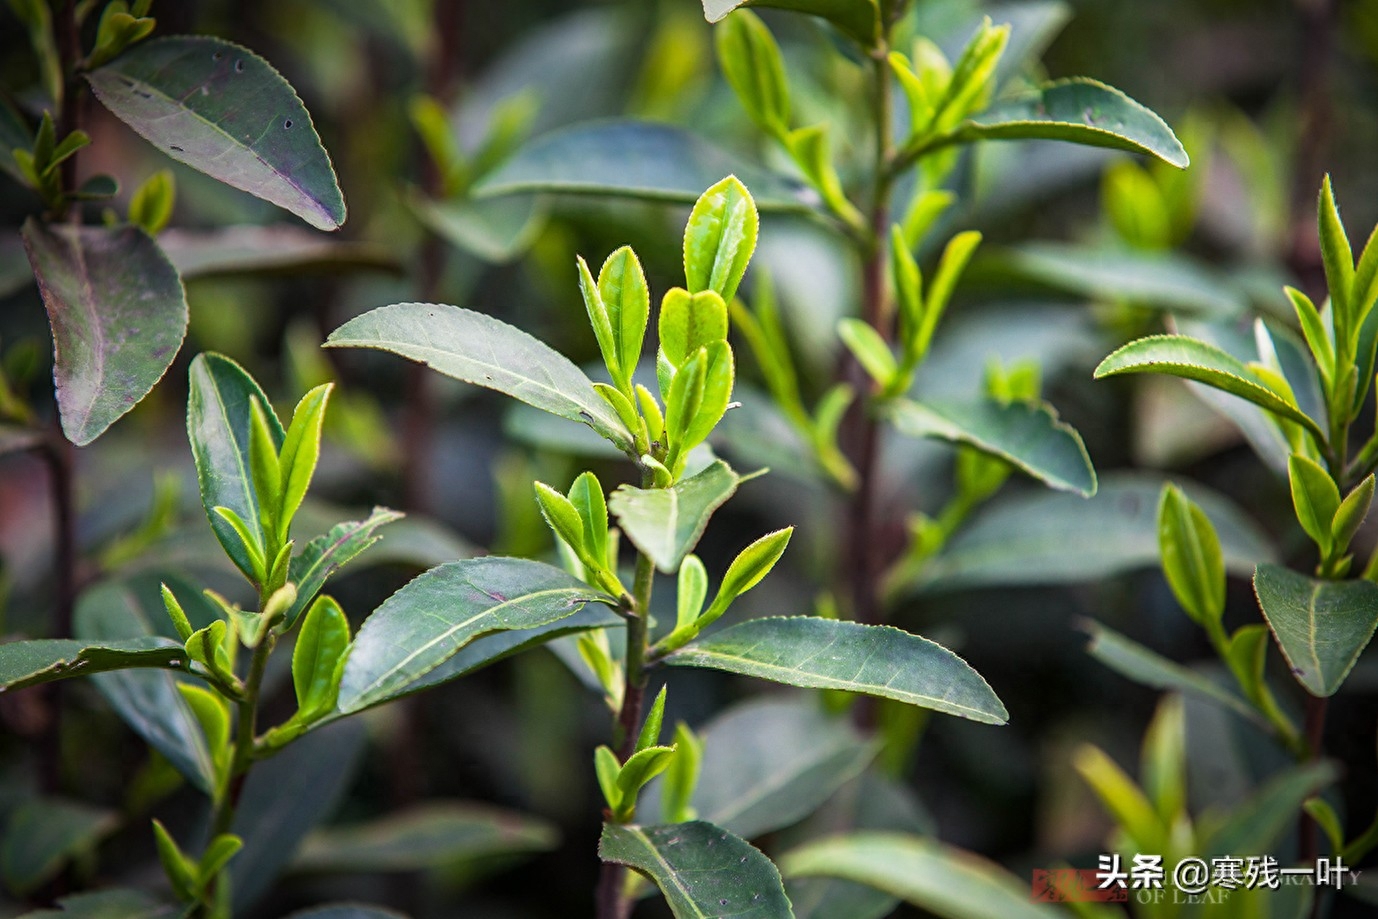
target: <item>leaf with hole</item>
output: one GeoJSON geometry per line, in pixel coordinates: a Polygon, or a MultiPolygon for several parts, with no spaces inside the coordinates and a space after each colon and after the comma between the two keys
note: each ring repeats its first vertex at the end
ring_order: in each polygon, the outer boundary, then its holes
{"type": "Polygon", "coordinates": [[[152,390],[176,357],[187,327],[188,311],[182,283],[168,259],[149,236],[137,227],[50,226],[31,218],[23,226],[24,243],[52,328],[54,347],[54,378],[64,434],[81,447],[93,441],[152,390]]]}
{"type": "Polygon", "coordinates": [[[86,76],[98,101],[165,154],[223,182],[285,208],[320,230],[334,230],[345,221],[345,205],[331,164],[306,110],[291,86],[263,59],[241,46],[206,36],[174,36],[143,43],[86,76]]]}

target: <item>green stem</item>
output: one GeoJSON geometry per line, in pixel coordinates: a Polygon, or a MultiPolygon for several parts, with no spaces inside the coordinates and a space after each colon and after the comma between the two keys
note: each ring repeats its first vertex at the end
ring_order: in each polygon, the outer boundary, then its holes
{"type": "Polygon", "coordinates": [[[249,673],[245,683],[243,700],[237,703],[237,721],[233,752],[225,788],[219,789],[212,823],[211,838],[229,832],[242,788],[244,778],[253,759],[257,716],[262,685],[268,661],[277,638],[270,629],[253,652],[249,673]]]}

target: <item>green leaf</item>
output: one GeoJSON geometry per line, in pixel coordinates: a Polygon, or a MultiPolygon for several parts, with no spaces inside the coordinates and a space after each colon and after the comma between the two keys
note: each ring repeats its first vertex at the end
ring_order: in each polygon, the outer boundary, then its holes
{"type": "Polygon", "coordinates": [[[693,204],[704,190],[727,175],[735,175],[751,190],[758,209],[774,211],[810,212],[817,195],[787,179],[741,161],[699,136],[669,125],[623,120],[584,122],[547,134],[531,142],[473,188],[477,196],[538,192],[615,196],[693,204]]]}
{"type": "Polygon", "coordinates": [[[1375,476],[1371,473],[1355,487],[1341,503],[1334,515],[1330,524],[1331,536],[1337,549],[1342,552],[1346,549],[1363,522],[1371,505],[1375,489],[1375,476]]]}
{"type": "Polygon", "coordinates": [[[398,273],[400,269],[397,255],[378,243],[354,242],[327,237],[297,225],[284,223],[264,226],[242,225],[203,230],[176,228],[164,230],[157,242],[184,279],[247,274],[321,274],[333,276],[364,271],[398,273]]]}
{"type": "Polygon", "coordinates": [[[744,6],[778,8],[825,18],[864,45],[870,45],[879,33],[880,25],[877,6],[874,0],[702,0],[705,16],[710,23],[720,22],[734,10],[744,6]]]}
{"type": "Polygon", "coordinates": [[[456,248],[494,264],[506,264],[517,258],[535,242],[545,222],[547,210],[540,198],[533,195],[515,195],[501,199],[476,199],[468,197],[434,200],[415,194],[407,197],[407,204],[426,227],[456,248]]]}
{"type": "Polygon", "coordinates": [[[638,753],[650,747],[658,744],[663,725],[664,709],[668,687],[663,685],[653,703],[650,711],[647,715],[634,749],[638,753]]]}
{"type": "Polygon", "coordinates": [[[742,9],[735,15],[728,16],[714,32],[718,61],[729,84],[754,121],[768,132],[778,136],[788,130],[790,109],[789,90],[780,50],[769,29],[756,15],[742,9]]]}
{"type": "Polygon", "coordinates": [[[623,246],[609,255],[600,269],[597,281],[597,288],[608,315],[617,363],[621,371],[624,394],[631,392],[631,377],[640,360],[649,314],[649,291],[641,265],[634,251],[628,246],[623,246]]]}
{"type": "Polygon", "coordinates": [[[1255,572],[1254,585],[1261,608],[1296,679],[1314,696],[1328,697],[1337,691],[1378,627],[1378,584],[1364,580],[1338,582],[1313,579],[1273,564],[1260,564],[1255,572]]]}
{"type": "MultiPolygon", "coordinates": [[[[676,629],[685,628],[692,625],[702,611],[707,591],[708,582],[706,570],[700,560],[695,555],[689,555],[682,560],[678,573],[676,599],[677,603],[676,629]]],[[[626,530],[625,522],[622,529],[626,530]]]]}
{"type": "Polygon", "coordinates": [[[944,919],[1059,919],[1064,915],[1053,907],[1031,901],[1026,883],[985,859],[931,839],[896,833],[864,832],[826,838],[793,850],[781,858],[781,869],[787,877],[824,876],[846,879],[877,888],[944,919]]]}
{"type": "Polygon", "coordinates": [[[1190,500],[1180,488],[1170,484],[1164,487],[1158,509],[1158,534],[1164,574],[1179,603],[1193,620],[1204,626],[1209,622],[1218,622],[1224,611],[1226,581],[1224,559],[1218,536],[1205,512],[1190,500]]]}
{"type": "MultiPolygon", "coordinates": [[[[235,362],[221,355],[209,352],[197,356],[191,363],[187,422],[203,506],[217,538],[235,564],[251,579],[257,576],[253,560],[230,523],[213,509],[220,506],[230,509],[246,524],[249,533],[262,544],[264,528],[251,475],[250,436],[252,404],[256,401],[266,408],[270,404],[256,382],[235,362]]],[[[274,415],[267,411],[266,416],[275,449],[279,449],[284,435],[274,415]]]]}
{"type": "Polygon", "coordinates": [[[1049,83],[1034,90],[999,101],[946,132],[921,137],[901,152],[902,161],[909,161],[947,146],[987,140],[1056,140],[1150,155],[1179,168],[1187,168],[1190,158],[1170,128],[1159,116],[1118,90],[1088,78],[1076,78],[1049,83]]]}
{"type": "Polygon", "coordinates": [[[610,809],[616,812],[621,810],[623,805],[623,794],[618,779],[622,768],[615,753],[607,745],[601,745],[595,749],[594,763],[596,776],[605,801],[610,809]]]}
{"type": "Polygon", "coordinates": [[[314,388],[303,397],[294,410],[294,414],[282,441],[280,464],[282,483],[282,500],[277,519],[283,536],[307,492],[318,461],[323,421],[327,403],[333,387],[333,383],[326,383],[314,388]]]}
{"type": "Polygon", "coordinates": [[[170,834],[159,820],[153,819],[153,825],[156,848],[165,875],[178,899],[185,901],[195,899],[196,895],[196,876],[194,863],[185,854],[170,834]]]}
{"type": "Polygon", "coordinates": [[[321,596],[303,619],[292,657],[292,675],[298,709],[295,718],[309,722],[334,710],[342,664],[349,648],[350,632],[348,620],[340,606],[331,597],[321,596]]]}
{"type": "Polygon", "coordinates": [[[666,664],[717,669],[801,687],[837,689],[883,697],[991,724],[1003,724],[1009,715],[984,679],[958,656],[934,642],[891,627],[805,617],[754,619],[698,640],[666,657],[666,664]]]}
{"type": "Polygon", "coordinates": [[[596,393],[590,380],[572,362],[528,334],[487,315],[452,306],[420,303],[401,303],[373,310],[352,320],[331,333],[325,347],[367,347],[389,351],[423,363],[448,376],[502,392],[531,406],[587,425],[625,452],[633,450],[632,437],[610,406],[596,393]]]}
{"type": "Polygon", "coordinates": [[[1323,443],[1327,437],[1317,423],[1298,408],[1294,403],[1258,381],[1243,363],[1220,348],[1186,336],[1158,335],[1143,338],[1125,345],[1106,358],[1096,369],[1094,375],[1096,379],[1130,373],[1158,373],[1194,380],[1247,400],[1282,418],[1299,423],[1323,443]]]}
{"type": "MultiPolygon", "coordinates": [[[[209,794],[214,781],[214,766],[200,727],[177,690],[178,682],[168,671],[139,669],[97,674],[93,679],[97,689],[130,727],[163,756],[197,789],[209,794]]],[[[74,632],[84,640],[104,642],[157,634],[153,624],[165,620],[157,577],[144,582],[105,582],[85,592],[79,600],[74,619],[74,632]]],[[[203,626],[215,620],[216,614],[199,594],[188,588],[182,591],[191,626],[203,626]]]]}
{"type": "Polygon", "coordinates": [[[617,780],[624,807],[629,817],[632,810],[631,803],[635,801],[637,793],[645,784],[665,770],[670,764],[676,751],[670,746],[650,746],[635,753],[620,767],[617,780]]]}
{"type": "Polygon", "coordinates": [[[861,319],[847,317],[838,321],[837,331],[839,338],[859,363],[881,388],[889,387],[899,371],[898,365],[889,346],[876,329],[861,319]]]}
{"type": "Polygon", "coordinates": [[[9,691],[48,682],[107,671],[134,668],[149,668],[184,669],[188,661],[185,650],[176,642],[159,637],[148,636],[96,642],[87,640],[65,639],[44,639],[0,644],[0,691],[9,691]]]}
{"type": "Polygon", "coordinates": [[[0,847],[0,875],[9,889],[20,894],[27,894],[53,879],[70,860],[92,853],[98,841],[118,828],[119,820],[117,813],[75,802],[53,798],[31,798],[18,806],[9,817],[0,847]]]}
{"type": "Polygon", "coordinates": [[[739,552],[724,575],[717,594],[700,623],[701,627],[721,616],[732,602],[755,586],[770,572],[786,550],[793,533],[793,527],[788,527],[762,536],[739,552]]]}
{"type": "Polygon", "coordinates": [[[570,616],[590,601],[615,606],[616,601],[552,566],[522,559],[487,557],[444,564],[417,577],[377,608],[361,626],[344,671],[338,705],[347,714],[389,700],[426,673],[440,665],[474,639],[490,632],[536,628],[570,616]]]}
{"type": "Polygon", "coordinates": [[[1258,712],[1236,693],[1187,668],[1164,657],[1117,632],[1093,621],[1083,620],[1077,625],[1091,637],[1087,652],[1103,664],[1135,683],[1156,689],[1181,692],[1213,702],[1266,729],[1267,725],[1258,712]]]}
{"type": "Polygon", "coordinates": [[[342,567],[381,539],[374,531],[380,527],[402,519],[402,513],[376,506],[366,520],[340,523],[326,533],[311,540],[298,555],[290,559],[289,580],[296,585],[297,595],[284,620],[284,628],[290,628],[297,618],[309,605],[331,576],[342,567]]]}
{"type": "Polygon", "coordinates": [[[982,239],[982,234],[974,231],[965,231],[952,237],[945,247],[924,301],[922,318],[916,328],[913,348],[920,359],[927,353],[938,324],[947,307],[957,283],[982,239]]]}
{"type": "Polygon", "coordinates": [[[153,174],[138,187],[131,198],[128,213],[129,222],[139,226],[151,236],[155,237],[164,229],[171,218],[175,199],[175,181],[171,171],[164,169],[153,174]]]}
{"type": "Polygon", "coordinates": [[[724,461],[716,460],[705,469],[664,489],[645,489],[624,485],[610,495],[609,508],[618,520],[621,530],[637,549],[647,554],[662,572],[669,574],[679,571],[687,555],[694,550],[713,513],[734,494],[742,480],[724,461]]]}
{"type": "Polygon", "coordinates": [[[294,871],[360,873],[384,871],[416,871],[453,866],[474,859],[549,851],[556,846],[559,834],[553,825],[533,817],[477,804],[457,802],[435,802],[416,805],[370,822],[319,829],[306,838],[291,866],[294,871]]]}
{"type": "Polygon", "coordinates": [[[1327,471],[1308,457],[1298,454],[1291,454],[1288,460],[1289,482],[1297,519],[1303,529],[1321,549],[1323,554],[1329,554],[1333,542],[1331,524],[1340,505],[1341,499],[1338,488],[1327,471]]]}
{"type": "Polygon", "coordinates": [[[661,351],[674,368],[679,368],[701,348],[726,339],[728,331],[728,309],[722,297],[715,291],[707,290],[692,294],[681,288],[671,288],[663,298],[658,321],[658,332],[661,351]]]}
{"type": "Polygon", "coordinates": [[[735,377],[734,359],[730,346],[724,341],[716,341],[691,356],[675,376],[667,402],[665,424],[670,450],[666,460],[676,477],[682,472],[689,452],[705,440],[726,412],[730,400],[735,377]]]}
{"type": "Polygon", "coordinates": [[[1045,403],[1001,402],[988,399],[977,402],[924,404],[902,399],[892,403],[890,416],[898,431],[908,436],[936,438],[970,445],[988,454],[1006,460],[1052,488],[1091,497],[1097,490],[1096,475],[1080,436],[1072,427],[1058,420],[1055,410],[1045,403]]]}
{"type": "MultiPolygon", "coordinates": [[[[925,591],[997,585],[1062,584],[1096,580],[1139,568],[1156,568],[1160,564],[1156,512],[1164,480],[1158,476],[1130,473],[1113,473],[1104,478],[1095,497],[1089,500],[1066,493],[1015,494],[997,499],[982,509],[948,542],[939,556],[927,560],[920,571],[897,574],[894,587],[912,586],[925,591]]],[[[1217,528],[1227,571],[1247,576],[1259,561],[1272,561],[1277,556],[1266,535],[1239,508],[1219,494],[1191,484],[1186,490],[1217,528]]]]}
{"type": "Polygon", "coordinates": [[[31,217],[23,226],[23,240],[52,327],[55,365],[54,375],[64,434],[77,445],[89,444],[151,391],[176,356],[187,327],[188,310],[182,284],[171,264],[148,235],[136,227],[48,226],[31,217]]]}
{"type": "Polygon", "coordinates": [[[1326,325],[1312,301],[1302,292],[1287,285],[1284,290],[1294,307],[1305,339],[1323,379],[1328,386],[1335,373],[1335,353],[1326,325]]]}
{"type": "Polygon", "coordinates": [[[1335,323],[1335,337],[1342,353],[1347,346],[1357,317],[1353,316],[1352,290],[1354,283],[1355,266],[1353,254],[1338,212],[1329,175],[1324,176],[1318,202],[1318,226],[1321,252],[1335,323]]]}
{"type": "Polygon", "coordinates": [[[243,839],[228,833],[217,836],[204,850],[198,864],[198,888],[204,892],[243,847],[243,839]]]}
{"type": "Polygon", "coordinates": [[[586,471],[578,476],[572,484],[568,496],[570,502],[576,511],[582,528],[583,543],[588,549],[590,555],[600,563],[597,567],[605,567],[608,563],[608,511],[601,484],[592,472],[586,471]]]}
{"type": "Polygon", "coordinates": [[[707,290],[716,291],[726,303],[732,301],[756,246],[759,228],[759,217],[756,205],[746,187],[735,176],[729,175],[708,188],[697,200],[685,228],[683,249],[686,280],[691,293],[707,290]]]}
{"type": "MultiPolygon", "coordinates": [[[[822,806],[837,790],[860,773],[874,759],[880,744],[862,737],[846,719],[827,715],[813,697],[757,698],[730,708],[704,726],[700,735],[705,755],[695,790],[688,801],[698,816],[749,840],[795,824],[822,806]]],[[[671,785],[669,775],[648,787],[641,806],[654,812],[657,798],[665,796],[671,785]]],[[[682,743],[676,756],[685,755],[682,743]]]]}
{"type": "Polygon", "coordinates": [[[20,919],[173,919],[183,914],[181,909],[155,900],[141,891],[129,889],[111,889],[92,893],[78,894],[58,899],[60,909],[44,910],[27,913],[20,919]]]}
{"type": "Polygon", "coordinates": [[[534,486],[541,513],[550,529],[587,565],[591,563],[596,569],[605,559],[594,554],[587,541],[583,520],[578,510],[568,498],[557,490],[541,482],[535,482],[534,486]]]}
{"type": "Polygon", "coordinates": [[[599,846],[599,856],[603,861],[626,865],[652,880],[661,890],[677,919],[705,919],[716,916],[731,916],[735,919],[792,919],[793,915],[777,869],[764,854],[737,836],[702,820],[686,823],[647,827],[605,823],[599,846]]]}
{"type": "Polygon", "coordinates": [[[1202,856],[1244,856],[1268,852],[1277,844],[1287,830],[1293,826],[1305,800],[1337,780],[1340,774],[1333,763],[1320,762],[1298,766],[1274,775],[1247,799],[1234,809],[1227,820],[1202,841],[1202,856]]]}
{"type": "Polygon", "coordinates": [[[99,102],[165,154],[228,184],[287,209],[318,229],[334,230],[345,221],[345,206],[332,166],[306,110],[290,85],[263,59],[239,45],[204,36],[178,36],[147,41],[86,76],[99,102]]]}

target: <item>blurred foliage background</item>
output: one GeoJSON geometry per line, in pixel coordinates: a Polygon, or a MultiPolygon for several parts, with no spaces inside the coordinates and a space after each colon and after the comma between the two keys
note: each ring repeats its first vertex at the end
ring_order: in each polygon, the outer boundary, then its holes
{"type": "MultiPolygon", "coordinates": [[[[1030,22],[1046,76],[1088,74],[1121,88],[1172,123],[1194,158],[1183,175],[1113,153],[1058,144],[985,144],[957,172],[962,198],[948,225],[983,230],[987,241],[921,375],[926,392],[975,392],[988,359],[1038,361],[1050,399],[1084,435],[1103,488],[1089,503],[1013,480],[920,580],[895,586],[906,599],[896,623],[954,646],[999,692],[1013,716],[1005,729],[936,718],[907,756],[883,765],[891,817],[1006,864],[1019,875],[1063,861],[1092,866],[1111,825],[1068,761],[1083,740],[1132,763],[1157,698],[1091,659],[1077,620],[1092,616],[1180,662],[1210,657],[1206,641],[1179,612],[1159,573],[1153,521],[1158,485],[1167,474],[1217,492],[1234,547],[1296,561],[1307,549],[1292,523],[1285,477],[1257,459],[1233,422],[1175,381],[1090,382],[1098,358],[1134,334],[1160,328],[1165,310],[1228,335],[1247,336],[1246,314],[1289,319],[1282,283],[1324,294],[1313,207],[1322,171],[1332,174],[1353,237],[1378,221],[1378,5],[1364,0],[1077,0],[1064,4],[920,0],[916,31],[959,48],[981,13],[1030,22]]],[[[714,65],[711,32],[696,1],[467,3],[462,0],[192,0],[155,4],[161,34],[210,33],[257,49],[298,88],[336,165],[350,217],[338,234],[316,234],[270,206],[176,164],[176,229],[161,238],[188,280],[189,343],[155,392],[77,459],[83,581],[182,567],[229,584],[200,511],[183,423],[187,362],[202,349],[222,351],[244,364],[284,407],[320,380],[339,379],[316,496],[352,509],[381,503],[412,512],[335,591],[348,611],[369,610],[423,567],[470,553],[544,554],[552,549],[528,487],[531,477],[566,484],[586,443],[477,391],[372,355],[323,353],[316,345],[342,321],[378,304],[424,299],[470,306],[534,332],[580,362],[597,357],[575,286],[574,260],[635,242],[655,291],[677,278],[679,207],[569,196],[509,198],[474,207],[464,190],[529,138],[589,118],[628,115],[681,124],[752,160],[764,149],[714,65]],[[417,97],[424,92],[448,114],[466,171],[442,176],[416,128],[417,97]],[[235,225],[210,246],[189,231],[235,225]]],[[[328,895],[386,903],[417,917],[587,915],[597,867],[598,799],[587,755],[606,734],[606,710],[555,655],[539,651],[368,717],[364,733],[333,736],[282,767],[300,811],[348,824],[447,798],[491,802],[540,819],[512,830],[506,850],[351,861],[324,838],[276,854],[285,875],[245,914],[275,916],[328,895]]],[[[62,793],[114,816],[36,880],[10,877],[6,915],[83,885],[151,870],[148,814],[175,821],[195,798],[107,709],[90,685],[70,685],[60,714],[33,692],[0,698],[0,828],[35,792],[62,793]]],[[[743,415],[720,450],[777,473],[750,485],[709,531],[699,553],[718,571],[750,533],[795,523],[796,541],[776,574],[744,603],[760,614],[814,610],[835,545],[834,513],[782,426],[751,412],[754,365],[744,362],[743,415]]],[[[835,319],[857,311],[858,268],[826,230],[795,218],[766,219],[756,264],[771,270],[809,392],[821,391],[835,360],[835,319]]],[[[45,467],[29,453],[0,455],[0,634],[51,634],[53,535],[45,467]]],[[[0,205],[0,346],[8,379],[46,408],[51,357],[44,314],[15,230],[36,203],[7,183],[0,205]]],[[[1227,806],[1277,764],[1278,754],[1247,727],[1191,700],[1186,709],[1193,803],[1227,806]]],[[[837,126],[845,181],[856,74],[821,24],[764,12],[785,49],[800,110],[837,126]]],[[[1359,826],[1378,808],[1375,732],[1378,664],[1370,654],[1331,707],[1330,751],[1348,766],[1343,811],[1359,826]]],[[[90,105],[84,171],[117,173],[131,189],[166,163],[122,124],[90,105]]],[[[941,450],[906,441],[886,458],[898,488],[935,511],[952,486],[941,450]]],[[[741,681],[698,671],[681,673],[668,715],[698,726],[746,695],[741,681]]],[[[0,79],[23,109],[32,62],[18,21],[0,9],[0,79]]],[[[1231,580],[1231,617],[1256,617],[1247,578],[1231,580]]],[[[1342,899],[1332,915],[1364,915],[1371,907],[1342,899]]],[[[1366,526],[1357,545],[1370,550],[1378,533],[1366,526]]],[[[850,784],[829,807],[845,813],[850,784]]],[[[626,475],[609,459],[604,481],[626,475]]]]}

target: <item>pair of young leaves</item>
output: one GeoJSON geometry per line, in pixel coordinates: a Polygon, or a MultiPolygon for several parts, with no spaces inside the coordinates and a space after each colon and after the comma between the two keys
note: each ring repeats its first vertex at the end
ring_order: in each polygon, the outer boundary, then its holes
{"type": "Polygon", "coordinates": [[[635,819],[637,800],[640,790],[663,771],[667,776],[662,798],[663,819],[667,824],[694,820],[695,814],[690,802],[697,784],[703,753],[703,742],[683,721],[676,726],[673,744],[660,745],[667,688],[663,686],[649,711],[630,756],[622,764],[610,747],[601,744],[595,751],[595,772],[613,822],[630,823],[635,819]]]}

